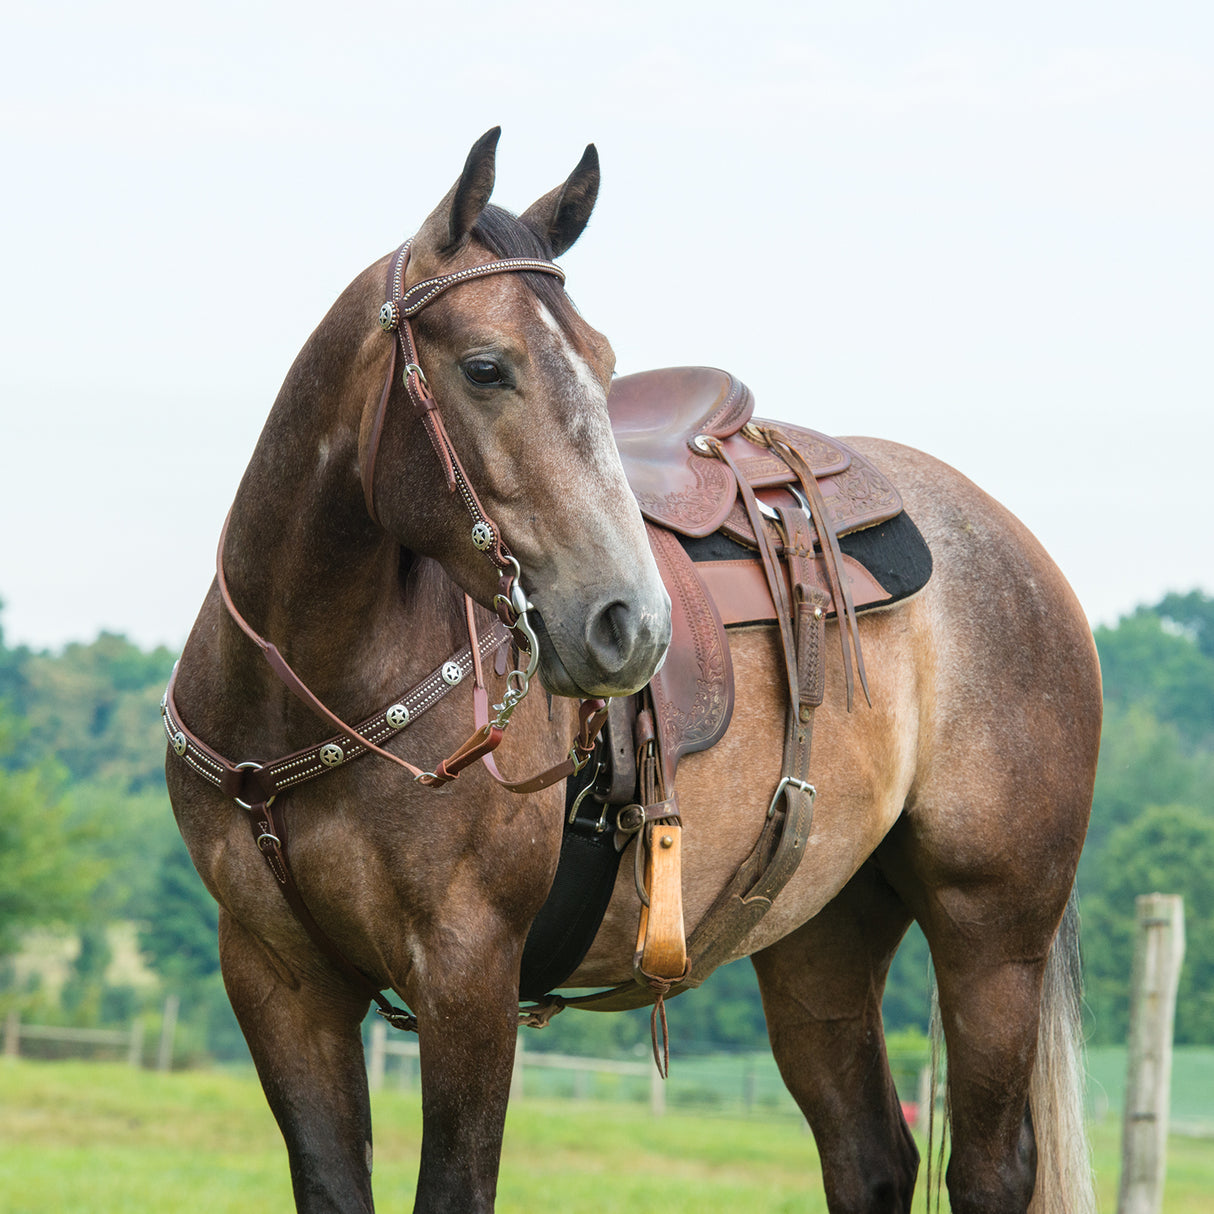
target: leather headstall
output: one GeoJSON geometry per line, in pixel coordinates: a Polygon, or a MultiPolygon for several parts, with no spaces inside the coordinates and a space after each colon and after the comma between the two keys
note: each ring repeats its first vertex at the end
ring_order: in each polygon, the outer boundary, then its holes
{"type": "Polygon", "coordinates": [[[406,289],[404,281],[412,241],[406,241],[393,256],[388,275],[388,299],[380,310],[379,321],[382,330],[397,333],[383,390],[361,462],[361,474],[367,509],[373,520],[378,521],[374,503],[374,478],[379,445],[396,375],[397,345],[404,364],[402,379],[415,413],[420,417],[443,470],[449,491],[458,492],[473,522],[472,541],[477,549],[485,553],[502,574],[499,611],[507,627],[515,627],[510,610],[512,580],[517,578],[517,566],[503,542],[500,529],[485,512],[465,472],[438,412],[438,405],[419,363],[410,320],[449,288],[490,275],[511,272],[541,272],[565,279],[564,271],[552,261],[524,258],[500,259],[421,281],[406,289]]]}

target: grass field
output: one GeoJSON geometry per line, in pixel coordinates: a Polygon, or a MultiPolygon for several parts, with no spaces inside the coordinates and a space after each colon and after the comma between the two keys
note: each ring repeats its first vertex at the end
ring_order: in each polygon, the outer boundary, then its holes
{"type": "MultiPolygon", "coordinates": [[[[188,1072],[163,1075],[115,1064],[0,1060],[0,1209],[6,1214],[154,1214],[188,1208],[195,1214],[284,1214],[292,1208],[284,1150],[259,1088],[251,1073],[188,1072]]],[[[673,1109],[657,1122],[641,1106],[531,1098],[511,1107],[497,1207],[504,1214],[558,1205],[565,1214],[692,1214],[757,1211],[820,1214],[825,1208],[811,1136],[796,1120],[779,1112],[756,1111],[750,1116],[673,1109]]],[[[377,1205],[383,1211],[411,1209],[421,1134],[416,1094],[387,1090],[374,1096],[377,1205]]],[[[1206,1214],[1214,1201],[1214,1152],[1209,1141],[1172,1138],[1165,1209],[1171,1214],[1206,1214]]],[[[1102,1210],[1115,1204],[1119,1129],[1114,1117],[1094,1123],[1093,1137],[1102,1210]]]]}

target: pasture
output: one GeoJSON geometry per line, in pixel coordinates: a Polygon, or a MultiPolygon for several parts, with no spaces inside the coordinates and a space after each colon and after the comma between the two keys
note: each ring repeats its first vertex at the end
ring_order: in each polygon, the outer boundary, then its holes
{"type": "MultiPolygon", "coordinates": [[[[49,1210],[88,1214],[153,1214],[186,1206],[199,1214],[272,1214],[292,1208],[285,1153],[252,1071],[157,1074],[116,1064],[0,1062],[0,1189],[5,1214],[31,1214],[49,1210]]],[[[641,1104],[527,1098],[510,1107],[498,1203],[502,1214],[558,1204],[569,1213],[708,1214],[755,1210],[820,1214],[825,1208],[812,1138],[786,1107],[758,1101],[747,1116],[731,1102],[710,1110],[684,1106],[672,1088],[672,1106],[664,1119],[652,1120],[641,1104]]],[[[413,1199],[421,1124],[416,1092],[388,1089],[373,1096],[376,1137],[375,1184],[379,1209],[408,1210],[413,1199]]],[[[1204,1214],[1214,1193],[1214,1152],[1209,1141],[1175,1136],[1170,1140],[1166,1207],[1170,1214],[1204,1214]]],[[[1185,1121],[1214,1122],[1214,1049],[1177,1050],[1174,1108],[1185,1121]]],[[[1110,1114],[1092,1124],[1100,1208],[1112,1209],[1116,1193],[1120,1125],[1110,1114]]],[[[1095,1082],[1115,1100],[1121,1051],[1101,1050],[1092,1057],[1095,1082]]],[[[675,1085],[680,1067],[693,1079],[700,1063],[675,1058],[675,1085]]],[[[924,1209],[922,1170],[916,1210],[924,1209]]]]}

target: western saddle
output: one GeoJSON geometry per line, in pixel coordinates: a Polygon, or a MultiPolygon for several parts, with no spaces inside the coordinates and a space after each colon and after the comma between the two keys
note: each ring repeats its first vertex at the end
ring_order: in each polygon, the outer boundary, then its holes
{"type": "Polygon", "coordinates": [[[607,404],[624,468],[645,520],[650,545],[672,603],[672,642],[662,669],[640,695],[611,703],[605,735],[581,783],[569,781],[567,828],[555,887],[528,940],[520,992],[536,1002],[535,1023],[567,1005],[607,1011],[654,1004],[701,983],[760,921],[801,860],[811,823],[815,790],[808,780],[813,714],[824,695],[823,650],[827,617],[838,618],[849,710],[856,677],[868,697],[855,613],[891,601],[889,589],[838,545],[840,537],[886,523],[903,512],[898,491],[867,460],[841,442],[813,431],[756,419],[751,391],[725,371],[688,366],[640,373],[614,380],[607,404]],[[675,777],[681,756],[711,747],[725,734],[732,713],[735,687],[725,626],[774,622],[780,636],[788,703],[782,770],[756,845],[689,938],[685,939],[681,895],[681,826],[675,777]],[[622,850],[633,837],[640,917],[632,983],[574,999],[551,994],[584,958],[609,902],[622,850]]]}

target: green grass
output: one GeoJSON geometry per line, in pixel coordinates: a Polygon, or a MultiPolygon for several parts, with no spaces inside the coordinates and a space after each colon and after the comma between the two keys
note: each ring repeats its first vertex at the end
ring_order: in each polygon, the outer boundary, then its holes
{"type": "MultiPolygon", "coordinates": [[[[8,1214],[59,1212],[74,1214],[154,1214],[186,1207],[196,1214],[285,1214],[293,1208],[282,1142],[252,1073],[191,1072],[161,1075],[111,1063],[0,1061],[0,1207],[8,1214]]],[[[794,1118],[758,1107],[751,1116],[673,1107],[662,1120],[651,1119],[644,1105],[574,1102],[531,1097],[511,1108],[497,1207],[504,1214],[557,1206],[566,1214],[658,1214],[731,1214],[753,1210],[821,1214],[825,1208],[812,1138],[794,1118]]],[[[382,1211],[411,1209],[421,1128],[416,1093],[387,1090],[374,1098],[377,1203],[382,1211]]],[[[1169,1145],[1168,1214],[1205,1214],[1214,1195],[1214,1151],[1208,1141],[1174,1138],[1169,1145]]],[[[1102,1209],[1115,1203],[1120,1127],[1108,1116],[1092,1127],[1102,1209]]]]}
{"type": "MultiPolygon", "coordinates": [[[[1175,1048],[1172,1067],[1170,1108],[1173,1123],[1207,1127],[1214,1132],[1214,1048],[1181,1046],[1175,1048]]],[[[1088,1049],[1089,1088],[1088,1097],[1089,1108],[1099,1118],[1109,1110],[1119,1110],[1123,1102],[1126,1077],[1125,1047],[1103,1046],[1088,1049]]]]}

